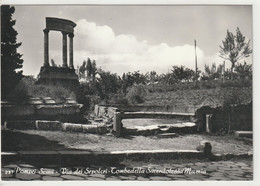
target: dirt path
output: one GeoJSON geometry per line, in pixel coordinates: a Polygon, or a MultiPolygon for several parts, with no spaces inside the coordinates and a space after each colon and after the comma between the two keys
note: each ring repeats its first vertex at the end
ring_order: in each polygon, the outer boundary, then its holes
{"type": "Polygon", "coordinates": [[[13,131],[7,130],[9,131],[2,131],[2,151],[32,150],[59,150],[68,149],[96,151],[107,151],[130,150],[160,150],[164,149],[175,150],[195,150],[200,141],[205,140],[210,141],[213,147],[213,153],[246,153],[253,150],[252,144],[249,144],[244,141],[238,141],[232,136],[214,136],[194,134],[185,135],[173,138],[167,138],[161,139],[154,136],[147,137],[141,136],[131,136],[124,138],[117,138],[112,136],[91,134],[78,133],[55,131],[39,131],[35,130],[13,131]]]}

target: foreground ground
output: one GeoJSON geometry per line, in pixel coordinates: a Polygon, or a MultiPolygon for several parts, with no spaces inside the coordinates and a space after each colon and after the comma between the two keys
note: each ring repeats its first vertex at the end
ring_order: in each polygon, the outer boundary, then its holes
{"type": "Polygon", "coordinates": [[[252,152],[253,147],[251,141],[238,140],[233,137],[235,136],[214,136],[199,134],[192,134],[180,135],[179,137],[169,138],[159,138],[156,136],[151,136],[147,137],[143,136],[127,136],[123,138],[118,138],[108,135],[103,135],[79,133],[56,131],[21,130],[2,130],[2,151],[6,152],[10,151],[29,150],[62,150],[69,149],[95,151],[109,151],[132,150],[160,150],[164,149],[175,150],[195,150],[199,142],[203,140],[210,141],[213,147],[212,152],[221,154],[226,153],[235,153],[233,154],[252,152]]]}
{"type": "MultiPolygon", "coordinates": [[[[234,158],[227,161],[210,161],[206,159],[201,160],[197,159],[175,159],[170,160],[150,159],[146,161],[134,161],[130,159],[115,163],[102,164],[104,163],[86,165],[89,167],[61,167],[57,165],[49,165],[45,164],[41,167],[17,161],[2,164],[1,174],[2,180],[7,181],[32,180],[79,180],[102,181],[118,180],[135,181],[166,181],[217,180],[253,180],[253,163],[252,158],[242,159],[234,158]]],[[[217,136],[201,134],[187,134],[176,137],[168,138],[158,138],[156,135],[147,137],[143,136],[126,136],[122,138],[117,138],[111,135],[102,135],[72,132],[52,131],[26,130],[2,130],[2,152],[23,151],[36,151],[81,150],[93,152],[117,151],[126,150],[160,150],[164,149],[173,150],[195,150],[200,141],[206,140],[211,142],[213,149],[213,153],[231,153],[236,154],[252,152],[253,148],[251,140],[239,140],[232,136],[217,136]]],[[[163,124],[169,121],[162,121],[163,124]]],[[[159,123],[155,119],[154,123],[159,123]]]]}

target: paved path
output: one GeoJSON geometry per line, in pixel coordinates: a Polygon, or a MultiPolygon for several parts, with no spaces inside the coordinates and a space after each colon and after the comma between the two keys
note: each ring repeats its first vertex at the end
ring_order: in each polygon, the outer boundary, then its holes
{"type": "Polygon", "coordinates": [[[154,164],[134,162],[129,162],[133,166],[121,167],[110,167],[106,168],[102,167],[57,167],[37,168],[31,165],[25,164],[9,164],[2,167],[1,173],[3,181],[36,180],[55,180],[59,181],[66,180],[88,180],[92,181],[115,180],[124,180],[129,181],[133,180],[140,181],[170,181],[175,180],[179,181],[184,180],[227,180],[225,181],[234,180],[253,180],[253,164],[252,160],[234,160],[232,161],[204,162],[178,163],[177,164],[170,161],[164,163],[160,165],[154,164]],[[139,165],[134,167],[133,168],[134,164],[139,165]]]}

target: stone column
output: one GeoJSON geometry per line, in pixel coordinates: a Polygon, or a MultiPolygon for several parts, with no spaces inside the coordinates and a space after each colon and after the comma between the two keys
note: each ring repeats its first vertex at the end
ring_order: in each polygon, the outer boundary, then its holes
{"type": "Polygon", "coordinates": [[[49,38],[48,36],[49,30],[45,29],[43,30],[44,34],[44,62],[43,66],[49,66],[49,38]]]}
{"type": "Polygon", "coordinates": [[[210,119],[212,116],[212,114],[206,114],[206,131],[207,133],[211,133],[211,127],[212,129],[210,119]]]}
{"type": "Polygon", "coordinates": [[[63,36],[63,62],[62,67],[67,67],[68,66],[67,63],[67,33],[66,32],[62,32],[63,36]]]}
{"type": "Polygon", "coordinates": [[[75,34],[71,33],[69,35],[69,67],[73,69],[74,69],[73,60],[73,39],[74,35],[75,34]]]}

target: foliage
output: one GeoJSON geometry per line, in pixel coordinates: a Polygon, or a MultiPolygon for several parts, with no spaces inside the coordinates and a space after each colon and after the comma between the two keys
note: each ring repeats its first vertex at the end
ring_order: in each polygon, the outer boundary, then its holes
{"type": "Polygon", "coordinates": [[[247,64],[244,60],[244,64],[239,64],[235,66],[235,71],[240,79],[252,79],[252,64],[247,64]]]}
{"type": "Polygon", "coordinates": [[[117,74],[109,72],[101,71],[100,70],[99,75],[100,77],[97,78],[95,84],[98,92],[101,98],[108,98],[108,95],[111,93],[115,94],[116,93],[117,93],[120,88],[120,78],[117,74]]]}
{"type": "Polygon", "coordinates": [[[77,72],[79,79],[85,79],[86,77],[86,61],[84,60],[81,66],[77,68],[77,72]]]}
{"type": "Polygon", "coordinates": [[[66,89],[61,85],[57,84],[53,85],[39,85],[35,84],[35,80],[36,81],[32,76],[25,76],[21,81],[21,83],[24,87],[25,91],[26,90],[28,97],[50,97],[59,102],[62,102],[66,99],[64,98],[72,97],[70,98],[75,98],[75,95],[71,92],[66,89]]]}
{"type": "MultiPolygon", "coordinates": [[[[195,72],[192,69],[186,68],[185,67],[181,65],[180,67],[176,66],[173,66],[171,71],[172,71],[173,82],[178,82],[187,81],[185,82],[194,81],[197,77],[195,76],[195,72]]],[[[197,72],[198,75],[201,72],[197,72]]]]}
{"type": "Polygon", "coordinates": [[[145,75],[145,76],[147,83],[153,84],[159,80],[159,75],[155,72],[157,71],[149,71],[151,72],[147,72],[145,75]]]}
{"type": "Polygon", "coordinates": [[[250,47],[250,41],[249,39],[246,43],[245,36],[240,32],[239,28],[237,28],[236,33],[236,35],[235,35],[227,30],[227,34],[225,39],[222,42],[223,46],[220,46],[220,57],[231,62],[231,72],[233,72],[234,67],[237,62],[244,58],[249,57],[252,52],[251,48],[250,47]]]}
{"type": "Polygon", "coordinates": [[[21,43],[17,43],[16,39],[18,34],[16,30],[12,27],[15,25],[15,20],[12,20],[12,15],[15,11],[15,8],[8,5],[2,5],[1,8],[1,87],[2,99],[8,99],[8,97],[10,93],[16,86],[18,84],[22,77],[22,71],[17,71],[17,69],[21,69],[22,67],[23,61],[22,56],[21,54],[17,52],[17,48],[21,46],[21,43]]]}
{"type": "Polygon", "coordinates": [[[146,79],[145,75],[142,74],[138,71],[136,71],[132,73],[128,72],[126,75],[125,72],[122,76],[122,82],[121,80],[122,90],[123,92],[127,92],[125,91],[130,87],[134,85],[144,84],[146,83],[146,79]]]}
{"type": "Polygon", "coordinates": [[[86,62],[85,60],[84,60],[81,66],[77,68],[77,73],[80,80],[87,81],[95,81],[96,77],[96,76],[98,73],[98,69],[97,69],[95,60],[91,61],[89,57],[86,62]]]}
{"type": "Polygon", "coordinates": [[[224,70],[224,66],[220,64],[218,67],[217,67],[215,63],[214,62],[210,68],[210,66],[205,64],[204,71],[205,71],[202,76],[202,80],[215,80],[220,79],[222,75],[224,70]]]}
{"type": "Polygon", "coordinates": [[[12,101],[19,104],[22,104],[27,102],[30,96],[29,97],[28,89],[25,82],[21,80],[10,93],[10,101],[12,101]]]}
{"type": "Polygon", "coordinates": [[[145,86],[140,84],[140,85],[133,86],[130,88],[129,89],[126,95],[126,99],[127,98],[129,103],[135,104],[142,103],[144,102],[144,98],[147,92],[146,93],[146,89],[145,86]]]}

